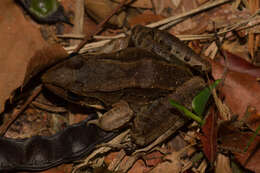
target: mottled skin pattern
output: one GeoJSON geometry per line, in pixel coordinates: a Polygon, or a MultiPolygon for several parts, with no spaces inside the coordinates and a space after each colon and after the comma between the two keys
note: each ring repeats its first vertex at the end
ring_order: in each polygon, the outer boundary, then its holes
{"type": "Polygon", "coordinates": [[[209,70],[209,66],[207,62],[200,57],[191,49],[177,38],[171,34],[168,33],[168,32],[155,29],[146,27],[140,25],[136,25],[132,30],[131,36],[131,40],[135,47],[143,48],[149,51],[156,53],[169,62],[174,63],[182,64],[183,63],[189,64],[191,66],[203,71],[209,70]]]}

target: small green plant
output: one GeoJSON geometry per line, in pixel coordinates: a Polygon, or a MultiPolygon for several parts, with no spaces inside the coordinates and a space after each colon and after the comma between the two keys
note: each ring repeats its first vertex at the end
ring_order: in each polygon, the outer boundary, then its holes
{"type": "Polygon", "coordinates": [[[59,0],[21,0],[19,1],[23,6],[34,19],[42,23],[48,23],[50,24],[58,22],[63,22],[72,25],[69,20],[69,18],[65,15],[63,6],[57,1],[59,0]]]}
{"type": "Polygon", "coordinates": [[[182,112],[188,117],[194,120],[200,124],[201,126],[203,125],[205,121],[202,116],[202,115],[205,110],[206,105],[211,94],[211,90],[213,89],[220,83],[221,79],[217,80],[212,84],[208,87],[207,87],[200,92],[197,96],[195,96],[192,102],[192,108],[196,114],[195,114],[187,109],[183,105],[179,104],[173,100],[170,100],[171,105],[175,107],[177,109],[182,112]]]}
{"type": "Polygon", "coordinates": [[[30,3],[31,1],[29,8],[30,12],[31,12],[37,16],[40,17],[46,17],[50,14],[54,12],[58,9],[59,4],[57,0],[44,0],[46,1],[38,0],[31,0],[30,3]]]}
{"type": "Polygon", "coordinates": [[[244,152],[247,152],[248,149],[250,145],[251,145],[258,134],[260,130],[260,125],[259,125],[254,133],[250,138],[249,143],[248,141],[246,148],[245,146],[244,152]]]}

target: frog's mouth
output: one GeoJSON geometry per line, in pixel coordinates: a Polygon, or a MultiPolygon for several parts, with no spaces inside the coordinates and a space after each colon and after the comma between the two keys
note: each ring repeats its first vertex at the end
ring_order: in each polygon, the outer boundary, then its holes
{"type": "Polygon", "coordinates": [[[71,91],[65,89],[61,87],[51,84],[46,83],[46,84],[43,85],[58,96],[72,103],[78,104],[82,106],[84,106],[101,110],[104,110],[105,108],[104,104],[99,101],[96,99],[92,97],[88,97],[79,95],[71,91]]]}

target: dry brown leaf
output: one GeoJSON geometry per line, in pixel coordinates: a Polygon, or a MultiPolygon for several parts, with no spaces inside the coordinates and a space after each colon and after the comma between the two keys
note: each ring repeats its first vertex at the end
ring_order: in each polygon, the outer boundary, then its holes
{"type": "Polygon", "coordinates": [[[141,14],[131,18],[130,20],[129,18],[129,24],[130,26],[134,26],[138,24],[142,25],[146,25],[150,23],[156,22],[165,18],[166,17],[164,17],[160,15],[156,15],[154,14],[150,11],[145,11],[145,12],[141,14]]]}
{"type": "Polygon", "coordinates": [[[145,161],[147,166],[150,167],[154,167],[160,163],[161,161],[162,163],[163,154],[158,151],[156,151],[151,153],[150,153],[143,157],[143,158],[145,161]]]}
{"type": "Polygon", "coordinates": [[[246,168],[257,173],[259,173],[260,171],[260,151],[259,147],[260,142],[260,138],[259,136],[253,140],[256,142],[253,142],[259,146],[257,147],[257,146],[253,144],[249,147],[249,151],[245,153],[233,153],[235,154],[235,158],[246,168]]]}
{"type": "MultiPolygon", "coordinates": [[[[143,8],[153,8],[151,1],[152,0],[137,0],[132,3],[130,3],[131,8],[132,7],[143,8]]],[[[121,2],[124,0],[114,0],[117,2],[121,2]]],[[[131,2],[133,0],[128,0],[127,3],[131,2]]]]}
{"type": "Polygon", "coordinates": [[[104,159],[104,161],[106,165],[110,165],[115,158],[121,153],[119,152],[112,152],[108,154],[104,159]]]}
{"type": "Polygon", "coordinates": [[[172,153],[168,155],[164,158],[165,162],[163,162],[158,165],[153,169],[148,173],[176,173],[181,172],[182,166],[182,165],[178,157],[179,157],[179,156],[178,152],[172,152],[172,153]]]}
{"type": "Polygon", "coordinates": [[[224,50],[229,52],[246,60],[249,61],[250,59],[248,52],[248,50],[247,45],[240,45],[238,41],[234,41],[230,42],[229,41],[225,41],[222,45],[222,47],[224,50]]]}
{"type": "MultiPolygon", "coordinates": [[[[100,22],[102,21],[113,12],[113,10],[120,4],[107,0],[97,0],[99,1],[93,0],[85,0],[85,5],[88,16],[89,15],[93,18],[98,22],[100,22]]],[[[126,13],[123,11],[120,12],[120,13],[113,16],[109,21],[110,24],[115,25],[119,27],[122,27],[125,19],[126,17],[126,13]]]]}
{"type": "MultiPolygon", "coordinates": [[[[169,32],[173,34],[197,34],[201,33],[207,29],[208,23],[208,16],[203,13],[202,14],[193,16],[193,17],[187,19],[182,22],[171,28],[169,32]]],[[[179,15],[177,14],[182,14],[198,7],[196,0],[182,0],[177,6],[175,5],[167,7],[172,9],[171,12],[167,17],[170,16],[179,15]]]]}
{"type": "MultiPolygon", "coordinates": [[[[240,57],[227,51],[225,51],[225,54],[228,67],[230,70],[242,73],[245,73],[255,77],[260,77],[260,67],[258,67],[247,62],[247,61],[240,57]]],[[[219,56],[219,61],[223,66],[225,65],[224,58],[222,57],[220,58],[219,56]]]]}
{"type": "MultiPolygon", "coordinates": [[[[236,23],[239,20],[246,19],[250,15],[248,11],[246,10],[241,11],[232,9],[232,5],[228,4],[226,4],[212,9],[191,17],[178,24],[170,29],[171,34],[200,34],[206,31],[206,30],[210,30],[210,31],[215,28],[211,27],[214,21],[214,27],[217,29],[223,27],[223,26],[236,23]]],[[[194,1],[185,0],[180,4],[178,8],[172,8],[172,12],[171,16],[187,12],[191,10],[200,6],[194,1]]],[[[162,14],[167,17],[169,16],[164,13],[162,14]]]]}
{"type": "Polygon", "coordinates": [[[1,0],[0,3],[0,40],[1,40],[0,45],[1,48],[0,53],[0,113],[4,111],[5,102],[9,97],[13,91],[21,85],[23,81],[28,61],[35,52],[48,44],[43,40],[39,30],[28,20],[32,19],[25,20],[22,9],[18,7],[14,1],[6,0],[1,0]]]}
{"type": "Polygon", "coordinates": [[[244,152],[245,149],[254,133],[250,132],[244,132],[240,131],[238,127],[234,124],[234,122],[229,121],[221,124],[220,123],[218,134],[219,140],[221,143],[221,147],[230,150],[234,153],[235,157],[240,163],[242,165],[246,168],[256,172],[260,172],[260,164],[259,166],[260,158],[260,150],[259,146],[260,142],[260,136],[256,136],[256,137],[252,142],[247,151],[248,152],[244,152]]]}
{"type": "Polygon", "coordinates": [[[255,109],[256,108],[250,107],[248,110],[248,117],[246,117],[246,120],[245,120],[247,124],[249,124],[252,129],[257,129],[258,125],[259,127],[260,121],[260,113],[257,113],[255,109]]]}
{"type": "Polygon", "coordinates": [[[65,51],[63,47],[57,44],[55,45],[50,45],[43,48],[35,52],[34,56],[31,58],[30,59],[27,66],[25,75],[24,80],[24,84],[22,85],[26,85],[29,81],[30,79],[34,77],[40,72],[41,72],[47,68],[68,57],[68,53],[65,51]]]}
{"type": "Polygon", "coordinates": [[[206,121],[202,128],[203,135],[199,135],[199,136],[203,146],[203,150],[205,155],[210,162],[212,164],[213,164],[216,158],[217,140],[217,117],[216,112],[213,107],[212,107],[207,117],[206,116],[206,121]]]}
{"type": "MultiPolygon", "coordinates": [[[[242,118],[248,106],[254,106],[259,114],[260,110],[260,86],[259,82],[257,82],[255,77],[251,76],[250,75],[232,71],[228,71],[227,75],[225,79],[225,83],[221,90],[222,95],[225,96],[225,102],[229,107],[233,113],[239,115],[239,118],[242,118]]],[[[212,74],[215,80],[221,78],[223,73],[224,67],[218,63],[214,61],[212,61],[212,74]]]]}
{"type": "MultiPolygon", "coordinates": [[[[146,172],[151,168],[146,167],[144,162],[141,160],[137,160],[131,168],[127,173],[141,173],[146,172]]],[[[126,170],[121,168],[125,166],[126,165],[127,165],[132,162],[132,159],[130,157],[126,156],[120,164],[119,171],[124,170],[124,171],[126,170]]]]}

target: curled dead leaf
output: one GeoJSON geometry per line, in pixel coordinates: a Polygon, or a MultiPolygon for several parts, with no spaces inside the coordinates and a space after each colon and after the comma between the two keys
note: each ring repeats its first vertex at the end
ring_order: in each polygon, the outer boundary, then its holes
{"type": "Polygon", "coordinates": [[[4,111],[5,102],[10,96],[13,91],[19,87],[20,87],[23,81],[26,69],[26,66],[30,58],[35,52],[37,50],[47,45],[48,44],[44,41],[38,28],[35,27],[30,21],[25,19],[22,9],[20,9],[14,1],[6,0],[0,0],[0,14],[1,18],[0,23],[0,48],[1,46],[0,55],[0,104],[0,114],[4,111]]]}
{"type": "Polygon", "coordinates": [[[28,63],[25,74],[23,86],[24,86],[34,77],[45,69],[58,62],[68,57],[68,54],[61,45],[56,44],[56,45],[47,46],[35,52],[35,54],[31,58],[28,63]]]}

